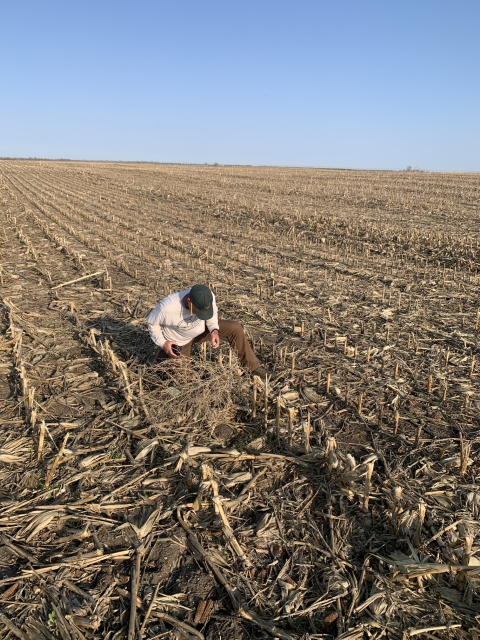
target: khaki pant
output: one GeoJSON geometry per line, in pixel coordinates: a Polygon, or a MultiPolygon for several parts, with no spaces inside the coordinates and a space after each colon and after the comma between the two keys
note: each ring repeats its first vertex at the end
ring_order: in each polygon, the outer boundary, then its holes
{"type": "MultiPolygon", "coordinates": [[[[236,351],[242,365],[249,371],[253,371],[259,367],[259,362],[254,353],[245,335],[242,325],[238,322],[226,320],[219,320],[219,335],[221,340],[227,340],[232,348],[236,351]]],[[[190,357],[192,345],[205,342],[211,340],[210,331],[206,330],[191,341],[181,347],[181,356],[190,357]]],[[[169,358],[162,349],[157,356],[157,361],[169,358]]]]}

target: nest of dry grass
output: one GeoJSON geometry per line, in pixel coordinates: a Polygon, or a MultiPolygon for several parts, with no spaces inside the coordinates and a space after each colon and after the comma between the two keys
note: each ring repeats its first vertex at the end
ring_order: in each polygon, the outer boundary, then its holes
{"type": "Polygon", "coordinates": [[[202,360],[198,358],[180,358],[176,360],[166,360],[149,367],[143,375],[143,400],[151,420],[164,425],[189,426],[192,437],[195,429],[201,429],[204,433],[206,427],[211,433],[217,424],[234,420],[239,402],[249,385],[239,368],[236,356],[231,366],[222,366],[215,360],[202,360]]]}

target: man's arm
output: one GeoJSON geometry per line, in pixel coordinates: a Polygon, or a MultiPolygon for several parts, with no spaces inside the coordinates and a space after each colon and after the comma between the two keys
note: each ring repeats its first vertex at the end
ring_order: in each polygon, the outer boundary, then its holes
{"type": "Polygon", "coordinates": [[[162,331],[162,324],[165,320],[165,317],[163,309],[162,300],[149,314],[146,319],[148,327],[149,334],[153,342],[159,347],[163,348],[166,341],[166,339],[162,331]]]}
{"type": "Polygon", "coordinates": [[[206,326],[211,335],[212,341],[211,340],[212,347],[216,349],[220,346],[219,328],[218,317],[218,309],[216,303],[215,295],[213,295],[212,308],[213,306],[213,315],[211,319],[206,322],[206,326]]]}
{"type": "Polygon", "coordinates": [[[211,333],[215,330],[219,331],[218,314],[218,308],[217,308],[215,295],[213,294],[212,306],[213,308],[213,315],[211,319],[206,321],[206,326],[209,332],[211,333]]]}
{"type": "Polygon", "coordinates": [[[171,358],[175,358],[179,357],[172,349],[175,343],[170,340],[166,340],[162,327],[166,324],[167,315],[166,311],[170,300],[164,298],[149,314],[146,319],[150,336],[154,343],[161,348],[171,358]]]}

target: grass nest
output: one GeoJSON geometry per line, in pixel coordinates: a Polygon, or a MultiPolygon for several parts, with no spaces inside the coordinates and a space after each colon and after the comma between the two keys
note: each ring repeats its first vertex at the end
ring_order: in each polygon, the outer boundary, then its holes
{"type": "Polygon", "coordinates": [[[238,362],[233,358],[231,366],[223,366],[216,361],[182,357],[177,360],[166,360],[149,367],[143,377],[145,406],[152,421],[158,423],[159,428],[163,425],[187,426],[194,431],[208,427],[211,434],[216,426],[234,421],[239,406],[248,392],[248,382],[245,375],[241,377],[238,362]]]}

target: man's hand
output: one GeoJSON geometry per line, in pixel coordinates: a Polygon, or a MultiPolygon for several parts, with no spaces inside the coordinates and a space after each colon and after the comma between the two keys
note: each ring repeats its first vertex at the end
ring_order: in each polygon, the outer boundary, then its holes
{"type": "Polygon", "coordinates": [[[211,333],[211,344],[212,348],[217,349],[220,345],[220,339],[218,330],[214,329],[211,333]]]}
{"type": "Polygon", "coordinates": [[[167,355],[170,358],[178,358],[179,356],[175,354],[172,349],[174,345],[176,347],[176,343],[172,341],[166,341],[163,346],[163,350],[167,355]]]}

